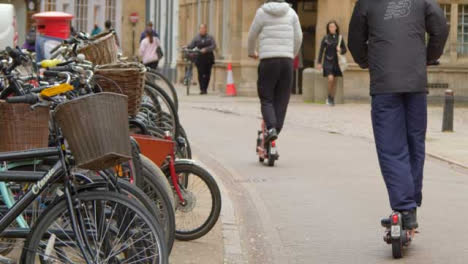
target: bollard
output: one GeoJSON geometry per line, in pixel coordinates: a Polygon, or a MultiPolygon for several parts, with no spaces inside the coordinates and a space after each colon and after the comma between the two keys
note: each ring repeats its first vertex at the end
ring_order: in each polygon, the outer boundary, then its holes
{"type": "Polygon", "coordinates": [[[449,89],[445,91],[445,100],[443,118],[442,132],[453,132],[454,110],[454,91],[449,89]]]}

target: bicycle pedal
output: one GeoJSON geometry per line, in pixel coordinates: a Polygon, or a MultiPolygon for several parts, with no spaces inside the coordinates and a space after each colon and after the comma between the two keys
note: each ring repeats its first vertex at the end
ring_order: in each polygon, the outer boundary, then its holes
{"type": "Polygon", "coordinates": [[[17,263],[16,260],[10,259],[0,255],[0,264],[15,264],[17,263]]]}

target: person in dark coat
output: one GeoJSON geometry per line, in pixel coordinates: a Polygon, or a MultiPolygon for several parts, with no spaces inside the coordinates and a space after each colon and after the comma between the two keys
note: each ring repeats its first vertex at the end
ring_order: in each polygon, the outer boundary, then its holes
{"type": "Polygon", "coordinates": [[[333,20],[327,23],[326,30],[327,34],[323,37],[320,48],[318,60],[318,68],[321,69],[323,68],[323,76],[328,78],[328,95],[326,103],[332,106],[334,105],[334,100],[336,92],[336,77],[342,77],[343,75],[339,65],[338,57],[338,53],[343,54],[347,52],[346,46],[342,36],[340,34],[340,30],[338,25],[336,21],[333,20]],[[339,48],[338,46],[339,42],[341,37],[341,43],[339,48]]]}
{"type": "Polygon", "coordinates": [[[35,25],[34,27],[33,25],[28,33],[27,33],[25,42],[23,46],[23,49],[25,49],[29,51],[30,52],[35,52],[36,40],[36,36],[37,34],[35,25]]]}
{"type": "Polygon", "coordinates": [[[425,159],[425,140],[427,125],[427,65],[436,64],[443,52],[448,35],[448,27],[444,13],[435,0],[403,0],[389,1],[359,0],[356,4],[349,28],[349,49],[356,63],[362,68],[370,68],[370,92],[372,99],[372,119],[375,141],[382,174],[387,187],[392,210],[402,212],[404,229],[415,230],[418,226],[416,208],[422,205],[423,170],[425,159]],[[428,41],[426,46],[426,33],[428,33],[428,41]]]}
{"type": "Polygon", "coordinates": [[[209,84],[211,76],[212,67],[215,61],[214,51],[216,48],[216,42],[212,36],[207,33],[207,27],[205,24],[201,24],[199,33],[191,42],[186,48],[191,49],[198,48],[201,52],[201,53],[196,60],[195,63],[197,67],[199,84],[200,84],[201,95],[207,94],[209,84]]]}

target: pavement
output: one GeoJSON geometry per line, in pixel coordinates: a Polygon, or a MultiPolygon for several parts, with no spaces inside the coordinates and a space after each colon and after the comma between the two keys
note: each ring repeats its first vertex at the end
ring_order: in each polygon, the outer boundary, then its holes
{"type": "Polygon", "coordinates": [[[186,242],[180,241],[176,241],[173,248],[170,259],[170,263],[175,264],[219,264],[223,263],[224,251],[224,245],[222,242],[223,237],[222,232],[222,225],[220,220],[213,229],[204,237],[194,241],[186,242]]]}
{"type": "MultiPolygon", "coordinates": [[[[468,170],[466,166],[468,162],[468,109],[462,108],[455,109],[455,133],[441,133],[442,107],[429,107],[429,125],[427,146],[429,154],[426,164],[423,208],[418,211],[421,232],[401,260],[392,260],[391,248],[382,241],[383,230],[379,225],[380,218],[390,213],[386,191],[378,166],[370,121],[370,108],[368,104],[353,104],[339,105],[333,108],[322,105],[302,103],[299,97],[292,98],[285,129],[278,142],[281,157],[275,168],[269,168],[258,163],[254,150],[254,135],[260,124],[259,102],[254,98],[237,98],[214,96],[182,96],[179,110],[181,119],[198,160],[204,163],[213,173],[222,187],[223,207],[220,235],[213,236],[207,243],[224,244],[222,248],[223,262],[236,264],[251,263],[419,263],[465,263],[468,258],[468,227],[465,223],[468,219],[468,170]]],[[[213,250],[200,248],[199,254],[216,254],[213,250]]],[[[223,263],[205,260],[197,263],[223,263]]]]}

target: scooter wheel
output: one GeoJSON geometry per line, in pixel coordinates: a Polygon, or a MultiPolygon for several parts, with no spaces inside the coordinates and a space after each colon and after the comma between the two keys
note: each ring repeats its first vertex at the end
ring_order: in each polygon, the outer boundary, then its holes
{"type": "Polygon", "coordinates": [[[269,156],[268,154],[268,166],[270,167],[274,167],[276,159],[276,158],[275,156],[270,154],[269,156]]]}
{"type": "Polygon", "coordinates": [[[393,239],[392,242],[392,250],[393,258],[397,259],[402,258],[402,251],[403,245],[401,239],[393,239]]]}

